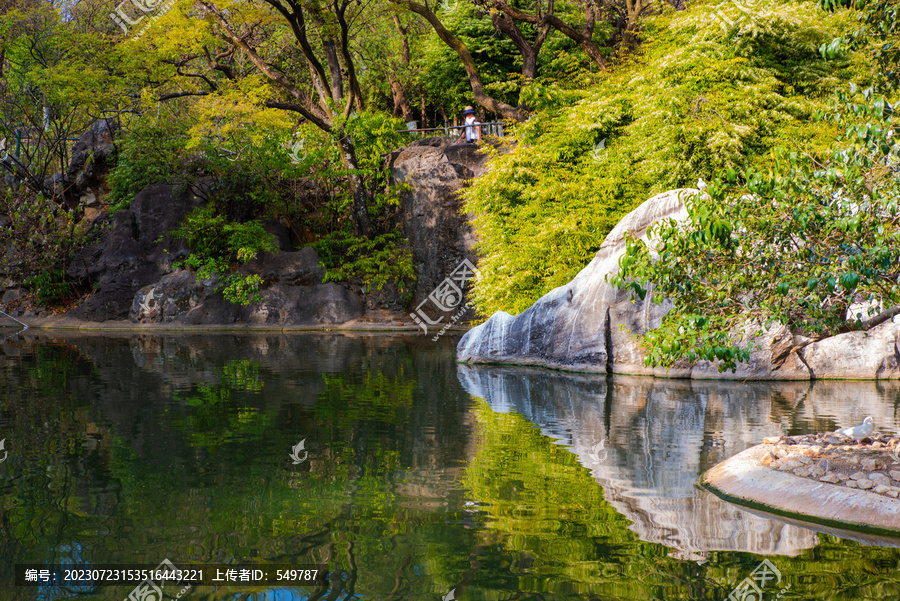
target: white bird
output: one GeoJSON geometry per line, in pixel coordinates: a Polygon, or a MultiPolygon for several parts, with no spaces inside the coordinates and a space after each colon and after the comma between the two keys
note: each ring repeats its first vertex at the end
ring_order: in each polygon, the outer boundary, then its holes
{"type": "Polygon", "coordinates": [[[708,186],[702,179],[698,179],[697,182],[697,189],[701,191],[701,192],[705,192],[708,187],[708,186]]]}
{"type": "Polygon", "coordinates": [[[842,434],[857,441],[858,442],[872,434],[874,430],[875,426],[873,418],[871,416],[867,416],[861,425],[856,426],[836,431],[837,433],[842,434]]]}

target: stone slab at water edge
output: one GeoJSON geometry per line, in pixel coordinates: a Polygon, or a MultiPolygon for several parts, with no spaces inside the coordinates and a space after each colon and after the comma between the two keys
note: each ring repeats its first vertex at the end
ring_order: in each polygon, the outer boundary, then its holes
{"type": "Polygon", "coordinates": [[[646,201],[622,219],[606,238],[592,261],[567,284],[552,290],[518,316],[498,311],[489,320],[466,333],[457,346],[457,360],[466,363],[498,363],[532,365],[574,371],[714,379],[804,380],[820,378],[851,379],[900,379],[900,315],[865,332],[850,332],[823,339],[805,346],[784,325],[776,324],[760,336],[752,336],[756,328],[748,324],[745,331],[756,348],[748,362],[739,364],[736,372],[719,372],[716,362],[680,363],[669,369],[647,367],[636,336],[658,326],[672,305],[668,302],[657,304],[633,299],[630,291],[613,287],[607,280],[618,271],[618,261],[625,251],[624,233],[629,232],[646,241],[648,227],[662,219],[686,220],[688,216],[683,199],[699,190],[683,189],[662,193],[646,201]]]}
{"type": "Polygon", "coordinates": [[[716,465],[701,477],[702,486],[728,501],[779,515],[844,529],[900,537],[900,465],[898,437],[874,434],[869,440],[869,444],[857,445],[851,440],[834,433],[765,439],[765,444],[754,446],[716,465]]]}

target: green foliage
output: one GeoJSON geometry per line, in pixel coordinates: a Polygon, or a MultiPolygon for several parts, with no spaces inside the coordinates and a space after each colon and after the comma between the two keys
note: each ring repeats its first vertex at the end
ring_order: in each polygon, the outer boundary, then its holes
{"type": "Polygon", "coordinates": [[[669,366],[679,359],[721,359],[720,371],[736,368],[736,361],[748,359],[749,346],[731,334],[745,324],[767,325],[775,320],[802,334],[814,336],[876,326],[875,315],[900,303],[900,179],[897,174],[900,146],[892,140],[896,120],[890,107],[868,89],[859,99],[839,93],[836,111],[820,115],[842,127],[842,135],[827,157],[816,157],[780,149],[771,154],[770,170],[748,170],[740,182],[735,171],[725,172],[724,181],[709,187],[708,192],[684,199],[690,216],[684,225],[669,219],[652,227],[648,234],[652,248],[640,240],[628,239],[615,285],[628,285],[643,299],[647,282],[652,282],[654,300],[669,298],[676,304],[660,327],[644,336],[648,364],[669,366]]]}
{"type": "Polygon", "coordinates": [[[361,176],[366,179],[369,189],[377,189],[383,187],[389,178],[389,174],[384,165],[384,155],[404,145],[409,140],[402,132],[405,128],[404,121],[382,112],[367,111],[353,117],[349,121],[346,128],[348,133],[353,139],[357,152],[357,161],[361,176]]]}
{"type": "Polygon", "coordinates": [[[0,213],[10,216],[10,227],[0,228],[0,248],[4,249],[0,262],[0,271],[7,277],[21,279],[33,293],[39,304],[61,305],[73,296],[74,289],[66,277],[66,265],[76,250],[86,242],[86,223],[76,223],[73,212],[40,195],[33,196],[18,195],[6,190],[0,197],[0,213]]]}
{"type": "Polygon", "coordinates": [[[179,266],[184,265],[197,270],[197,279],[219,278],[219,287],[228,301],[245,305],[262,300],[258,291],[264,280],[257,274],[243,275],[237,272],[237,265],[251,261],[259,251],[276,251],[275,237],[267,232],[259,221],[239,223],[230,221],[225,215],[217,214],[212,206],[194,210],[171,235],[186,238],[192,252],[179,266]]]}
{"type": "Polygon", "coordinates": [[[699,176],[708,181],[725,168],[739,171],[758,164],[767,151],[780,145],[815,151],[824,149],[837,131],[835,123],[812,121],[814,111],[826,107],[833,91],[849,78],[867,82],[873,76],[862,53],[851,53],[840,59],[824,60],[817,48],[851,27],[855,17],[849,13],[824,14],[811,2],[782,2],[770,4],[764,14],[739,20],[732,27],[722,29],[715,4],[692,5],[689,11],[654,16],[646,21],[644,54],[581,93],[538,81],[525,96],[540,109],[508,139],[508,147],[493,152],[489,171],[468,188],[466,210],[474,215],[479,242],[481,281],[475,284],[475,301],[483,314],[502,309],[517,314],[547,292],[568,281],[591,260],[609,231],[621,217],[657,192],[694,185],[699,176]]]}
{"type": "Polygon", "coordinates": [[[379,290],[389,281],[396,281],[402,296],[411,294],[411,284],[415,279],[411,250],[401,232],[397,231],[377,234],[369,238],[358,237],[347,229],[329,234],[313,244],[327,268],[325,281],[344,281],[352,279],[359,279],[366,285],[379,290]]]}
{"type": "Polygon", "coordinates": [[[34,293],[37,303],[41,305],[60,305],[72,297],[74,293],[74,289],[71,282],[67,280],[65,270],[57,268],[41,272],[24,280],[24,284],[34,293]]]}
{"type": "MultiPolygon", "coordinates": [[[[369,214],[376,232],[369,238],[356,236],[353,232],[350,216],[352,197],[344,190],[329,201],[325,215],[331,224],[313,245],[316,249],[327,270],[325,281],[344,281],[356,279],[365,285],[380,290],[388,281],[395,281],[402,296],[411,295],[411,285],[415,280],[411,249],[403,235],[395,226],[400,194],[405,186],[389,186],[389,173],[384,164],[384,155],[406,142],[397,130],[404,127],[401,120],[378,113],[364,113],[351,119],[346,129],[353,138],[357,151],[358,170],[355,174],[363,180],[367,188],[375,191],[369,205],[369,214]]],[[[335,177],[347,175],[346,171],[333,169],[329,172],[335,177]]]]}
{"type": "Polygon", "coordinates": [[[830,58],[836,57],[849,48],[860,49],[871,48],[875,60],[879,67],[878,73],[883,79],[883,83],[889,86],[896,86],[900,80],[896,69],[900,63],[900,49],[895,41],[900,32],[900,2],[896,0],[819,0],[819,5],[826,10],[833,11],[840,7],[848,7],[860,11],[859,20],[861,24],[860,28],[846,36],[836,38],[829,43],[821,45],[820,52],[830,58]]]}
{"type": "Polygon", "coordinates": [[[573,56],[565,52],[560,52],[558,57],[551,64],[553,68],[544,69],[542,72],[552,71],[554,75],[542,76],[525,84],[520,92],[519,101],[533,111],[545,111],[570,106],[590,95],[590,88],[598,82],[599,78],[585,70],[582,65],[575,60],[573,56]]]}
{"type": "Polygon", "coordinates": [[[283,141],[274,135],[269,135],[254,143],[246,142],[239,155],[236,151],[231,151],[228,146],[208,141],[202,145],[202,157],[199,162],[199,170],[202,176],[214,180],[208,186],[211,201],[226,215],[233,220],[241,221],[267,214],[282,216],[290,216],[290,208],[293,175],[290,171],[289,154],[285,149],[283,141]]]}
{"type": "Polygon", "coordinates": [[[128,207],[136,194],[148,185],[171,178],[182,170],[183,151],[185,140],[179,133],[183,132],[173,131],[171,123],[160,125],[148,121],[149,117],[136,120],[132,128],[117,142],[119,150],[116,166],[109,172],[108,181],[111,188],[110,204],[112,212],[128,207]]]}

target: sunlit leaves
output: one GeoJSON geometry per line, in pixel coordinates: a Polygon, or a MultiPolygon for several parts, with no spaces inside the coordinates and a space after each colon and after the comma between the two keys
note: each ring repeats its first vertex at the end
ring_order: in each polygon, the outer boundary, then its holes
{"type": "MultiPolygon", "coordinates": [[[[838,124],[810,119],[815,110],[825,108],[841,78],[858,77],[864,68],[850,60],[829,62],[818,56],[817,46],[854,22],[848,15],[824,15],[811,3],[782,3],[771,6],[773,17],[760,23],[760,34],[753,38],[720,28],[712,6],[696,5],[688,11],[648,19],[647,26],[653,33],[638,59],[577,92],[539,83],[527,87],[523,94],[541,108],[515,134],[517,144],[493,153],[489,169],[467,192],[467,209],[474,214],[479,240],[481,279],[475,286],[475,297],[481,312],[521,312],[544,294],[574,277],[593,257],[608,232],[623,215],[657,192],[694,185],[699,176],[708,181],[721,173],[735,183],[748,164],[760,163],[769,149],[781,145],[824,151],[837,132],[838,124]]],[[[725,242],[734,234],[734,220],[722,219],[705,225],[699,235],[725,242]]]]}
{"type": "Polygon", "coordinates": [[[812,158],[801,153],[779,150],[771,156],[772,171],[747,171],[742,182],[711,185],[707,193],[685,199],[690,217],[686,223],[662,222],[649,232],[659,258],[641,241],[630,239],[615,283],[641,290],[652,281],[655,299],[670,298],[676,305],[661,327],[644,338],[650,364],[673,365],[677,360],[718,359],[726,369],[747,358],[748,344],[736,334],[744,323],[766,324],[774,320],[783,323],[797,333],[810,336],[827,335],[877,324],[876,315],[900,302],[900,179],[897,174],[898,146],[892,144],[894,121],[883,100],[868,92],[855,99],[839,93],[836,108],[829,116],[843,127],[843,135],[828,157],[812,158]]]}

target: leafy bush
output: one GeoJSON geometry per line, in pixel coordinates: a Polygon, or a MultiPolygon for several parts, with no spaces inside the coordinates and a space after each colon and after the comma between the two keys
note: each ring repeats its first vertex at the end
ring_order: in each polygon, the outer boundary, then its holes
{"type": "Polygon", "coordinates": [[[313,244],[325,265],[329,267],[324,281],[342,281],[358,279],[365,285],[379,290],[389,281],[395,281],[401,294],[411,294],[409,283],[416,280],[412,262],[412,254],[401,232],[397,231],[378,234],[369,239],[355,236],[348,229],[330,234],[313,244]]]}
{"type": "Polygon", "coordinates": [[[41,305],[60,305],[74,296],[74,288],[71,282],[67,280],[66,271],[61,268],[54,268],[39,273],[24,280],[25,286],[33,291],[37,303],[41,305]]]}
{"type": "Polygon", "coordinates": [[[654,249],[639,240],[629,238],[615,285],[628,285],[643,299],[652,281],[654,299],[671,298],[676,305],[660,326],[643,337],[649,364],[670,366],[679,359],[721,359],[720,370],[734,369],[738,360],[747,360],[750,347],[732,335],[744,322],[767,326],[775,320],[788,326],[792,331],[813,337],[873,327],[893,315],[900,300],[900,144],[892,140],[896,120],[889,105],[868,91],[858,103],[839,93],[839,109],[827,117],[843,128],[842,137],[827,157],[815,157],[780,149],[771,156],[771,171],[749,170],[741,183],[733,169],[726,172],[725,181],[709,187],[708,194],[694,196],[686,201],[690,217],[684,225],[671,220],[658,223],[648,233],[654,249]]]}
{"type": "Polygon", "coordinates": [[[111,190],[110,202],[111,212],[127,208],[136,194],[149,185],[169,178],[183,170],[183,156],[184,138],[171,123],[160,125],[148,123],[145,118],[139,118],[133,123],[133,127],[118,142],[119,147],[116,165],[109,173],[108,180],[111,190]]]}
{"type": "Polygon", "coordinates": [[[811,2],[774,2],[762,15],[746,17],[723,29],[715,12],[724,7],[716,3],[691,5],[690,10],[647,18],[643,53],[583,93],[536,83],[528,98],[542,109],[516,130],[503,149],[493,151],[488,173],[474,181],[466,195],[466,210],[474,215],[482,277],[473,290],[479,310],[487,314],[500,309],[517,314],[554,287],[566,283],[591,260],[605,237],[619,219],[650,196],[669,189],[694,185],[699,177],[708,181],[725,168],[741,171],[758,163],[769,150],[780,145],[815,152],[827,149],[837,130],[835,123],[811,121],[816,110],[826,107],[835,90],[851,79],[866,83],[874,76],[861,52],[826,60],[818,52],[820,45],[855,26],[853,12],[823,13],[811,2]]]}
{"type": "MultiPolygon", "coordinates": [[[[389,281],[395,281],[402,296],[411,296],[411,285],[415,280],[411,251],[403,235],[396,227],[396,213],[399,206],[399,195],[405,186],[388,186],[389,174],[384,164],[384,155],[404,143],[403,134],[396,131],[405,127],[401,120],[378,113],[364,113],[352,119],[348,126],[358,152],[359,176],[364,180],[367,188],[375,191],[369,203],[369,216],[373,224],[374,233],[368,238],[353,235],[350,217],[352,198],[347,192],[335,195],[326,210],[333,226],[313,244],[327,270],[325,281],[344,281],[356,279],[365,285],[379,290],[389,281]]],[[[340,176],[346,173],[335,169],[334,176],[340,176]]]]}
{"type": "Polygon", "coordinates": [[[220,278],[219,286],[227,300],[238,304],[247,305],[262,300],[258,292],[263,280],[258,274],[243,276],[236,272],[238,265],[251,261],[259,251],[274,252],[277,248],[273,234],[268,233],[259,221],[241,223],[231,222],[223,215],[217,214],[214,208],[207,207],[195,210],[187,216],[181,226],[173,231],[172,235],[185,238],[191,247],[191,254],[176,266],[184,265],[197,270],[197,279],[220,278]]]}
{"type": "Polygon", "coordinates": [[[883,79],[883,85],[893,87],[900,83],[896,69],[900,59],[900,50],[895,41],[900,31],[900,2],[896,0],[819,0],[819,5],[826,10],[833,11],[840,7],[849,7],[859,11],[860,28],[848,35],[833,40],[828,44],[823,44],[820,50],[822,54],[829,57],[838,55],[848,48],[859,49],[871,48],[873,56],[880,68],[875,72],[883,79]]]}
{"type": "Polygon", "coordinates": [[[72,210],[67,210],[41,195],[17,195],[8,190],[0,198],[0,214],[8,215],[11,219],[10,226],[0,229],[0,248],[4,249],[0,262],[0,269],[5,276],[22,280],[26,287],[32,291],[40,304],[60,305],[74,295],[74,289],[66,277],[65,268],[77,248],[85,244],[85,223],[76,223],[72,210]]]}

